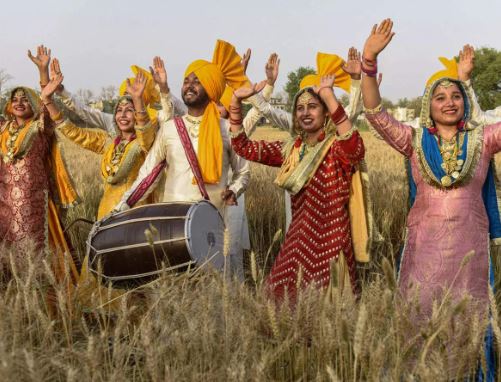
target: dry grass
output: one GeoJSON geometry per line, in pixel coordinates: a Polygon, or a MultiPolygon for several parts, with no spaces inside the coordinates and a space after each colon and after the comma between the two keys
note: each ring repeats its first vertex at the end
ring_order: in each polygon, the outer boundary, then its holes
{"type": "MultiPolygon", "coordinates": [[[[278,229],[283,229],[283,194],[272,184],[273,170],[253,164],[252,184],[246,195],[254,262],[250,261],[250,282],[245,285],[224,279],[218,274],[168,275],[121,300],[119,311],[111,314],[106,307],[92,313],[84,312],[54,281],[48,267],[31,260],[31,256],[2,249],[1,256],[14,276],[0,283],[0,380],[62,381],[67,380],[202,381],[399,381],[404,380],[437,381],[472,377],[482,359],[482,340],[487,321],[474,315],[467,302],[445,303],[435,310],[431,322],[419,328],[414,327],[412,318],[416,315],[414,304],[402,304],[395,292],[394,259],[401,246],[407,201],[402,158],[369,135],[364,135],[372,184],[372,194],[376,207],[376,222],[385,240],[377,249],[372,264],[360,271],[364,279],[362,296],[357,303],[336,285],[337,269],[333,266],[331,287],[325,292],[305,291],[293,312],[286,307],[278,309],[266,299],[262,290],[263,260],[278,229]],[[47,290],[55,290],[57,304],[46,304],[47,290]],[[21,265],[11,260],[19,257],[27,260],[21,265]],[[57,307],[57,312],[51,312],[51,307],[57,307]]],[[[65,220],[94,216],[100,191],[99,158],[68,144],[67,155],[86,203],[69,213],[65,220]]],[[[71,235],[81,249],[86,228],[71,228],[71,235]]],[[[257,132],[264,138],[274,139],[273,131],[265,129],[257,132]]],[[[501,335],[495,319],[494,333],[501,335]]],[[[270,252],[276,255],[276,243],[270,252]]]]}

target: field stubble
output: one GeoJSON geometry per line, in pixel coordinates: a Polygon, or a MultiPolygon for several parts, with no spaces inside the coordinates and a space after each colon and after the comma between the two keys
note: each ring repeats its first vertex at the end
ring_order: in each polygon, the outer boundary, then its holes
{"type": "MultiPolygon", "coordinates": [[[[467,300],[437,304],[430,322],[418,329],[413,324],[416,308],[415,304],[401,304],[397,296],[394,263],[403,241],[407,199],[403,158],[375,138],[364,133],[376,224],[384,240],[378,244],[370,264],[359,269],[364,290],[358,303],[338,287],[336,266],[332,268],[331,286],[321,294],[311,290],[304,292],[292,313],[287,307],[277,308],[266,299],[262,289],[266,254],[276,255],[281,239],[276,233],[284,228],[283,192],[272,185],[276,170],[252,164],[252,182],[246,194],[246,201],[253,252],[248,256],[249,282],[244,284],[225,279],[218,274],[164,275],[156,282],[119,300],[119,312],[109,313],[107,305],[94,312],[85,312],[54,279],[49,266],[32,259],[33,255],[5,249],[1,251],[4,262],[10,263],[12,277],[0,283],[0,380],[40,381],[69,380],[236,381],[307,381],[410,380],[437,381],[473,377],[479,363],[484,364],[482,341],[487,322],[469,309],[467,300]],[[53,289],[57,304],[47,304],[47,289],[53,289]],[[20,256],[25,259],[23,266],[11,260],[20,256]]],[[[77,217],[94,218],[101,191],[99,157],[67,143],[66,156],[84,203],[70,211],[65,218],[66,225],[77,217]]],[[[81,259],[88,229],[83,224],[71,228],[70,234],[81,259]]],[[[254,138],[277,139],[283,137],[273,129],[259,129],[254,138]]],[[[497,340],[501,340],[496,303],[493,295],[491,307],[494,317],[494,330],[497,340]]]]}

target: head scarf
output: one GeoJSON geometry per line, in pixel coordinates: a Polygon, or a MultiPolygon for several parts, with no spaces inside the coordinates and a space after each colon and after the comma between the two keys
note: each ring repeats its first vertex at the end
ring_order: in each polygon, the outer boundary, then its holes
{"type": "Polygon", "coordinates": [[[242,87],[249,83],[241,64],[241,58],[237,53],[233,45],[221,40],[217,40],[214,52],[212,62],[201,60],[196,60],[189,65],[185,72],[184,77],[189,76],[192,72],[196,75],[211,101],[206,108],[203,115],[200,127],[200,132],[198,146],[198,159],[203,178],[205,183],[213,184],[218,183],[222,173],[223,146],[220,128],[220,117],[216,102],[220,100],[224,92],[227,85],[234,89],[242,87]]]}
{"type": "Polygon", "coordinates": [[[42,104],[40,98],[35,90],[27,87],[16,87],[11,90],[8,100],[4,108],[4,114],[7,119],[14,119],[14,115],[12,113],[12,99],[14,95],[17,90],[22,90],[27,98],[33,112],[34,113],[32,118],[33,120],[39,117],[42,108],[42,104]]]}
{"type": "MultiPolygon", "coordinates": [[[[53,181],[52,183],[55,188],[55,192],[54,196],[56,200],[62,207],[67,208],[76,205],[79,201],[79,197],[74,186],[70,175],[66,167],[61,148],[57,140],[52,135],[50,142],[50,158],[49,165],[53,181]]],[[[35,90],[25,87],[16,87],[11,92],[4,111],[7,118],[12,120],[14,117],[12,113],[12,98],[16,91],[20,89],[23,90],[35,115],[30,120],[35,121],[40,118],[42,124],[46,124],[46,119],[41,115],[42,109],[42,103],[38,94],[35,90]]]]}

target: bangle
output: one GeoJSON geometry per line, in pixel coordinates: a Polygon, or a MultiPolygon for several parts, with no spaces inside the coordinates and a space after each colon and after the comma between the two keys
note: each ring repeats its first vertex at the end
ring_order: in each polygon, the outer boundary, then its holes
{"type": "Polygon", "coordinates": [[[41,81],[39,82],[41,89],[45,88],[46,85],[47,87],[47,83],[43,84],[42,83],[41,81]]]}
{"type": "Polygon", "coordinates": [[[242,119],[242,118],[237,119],[233,119],[230,115],[230,125],[238,126],[242,125],[243,120],[242,119]]]}
{"type": "Polygon", "coordinates": [[[321,87],[317,89],[317,93],[320,97],[320,92],[324,89],[331,89],[332,91],[332,87],[325,85],[326,86],[321,86],[321,87]]]}
{"type": "Polygon", "coordinates": [[[50,116],[51,120],[55,122],[61,120],[63,118],[63,114],[60,110],[56,115],[52,116],[51,114],[50,116]]]}
{"type": "Polygon", "coordinates": [[[365,57],[363,57],[362,62],[368,64],[370,66],[377,66],[377,59],[373,60],[369,59],[365,57]]]}
{"type": "Polygon", "coordinates": [[[43,105],[46,106],[54,103],[53,102],[51,99],[49,102],[43,102],[42,100],[43,105]]]}
{"type": "Polygon", "coordinates": [[[339,105],[337,109],[331,114],[331,119],[334,123],[334,124],[338,125],[343,122],[347,119],[347,116],[343,106],[339,105]]]}
{"type": "Polygon", "coordinates": [[[371,77],[376,77],[378,72],[377,69],[377,64],[376,66],[375,64],[373,68],[367,68],[364,63],[362,63],[361,68],[362,72],[368,76],[371,77]]]}

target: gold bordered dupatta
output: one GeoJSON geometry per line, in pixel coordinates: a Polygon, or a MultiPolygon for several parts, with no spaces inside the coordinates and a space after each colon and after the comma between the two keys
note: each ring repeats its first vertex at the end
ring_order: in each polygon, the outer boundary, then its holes
{"type": "MultiPolygon", "coordinates": [[[[350,188],[349,211],[352,241],[353,248],[356,261],[365,263],[370,261],[370,254],[374,233],[374,223],[372,211],[372,203],[370,197],[369,178],[365,161],[361,161],[358,165],[354,166],[354,172],[352,176],[350,188]]],[[[299,162],[299,152],[300,148],[295,145],[296,139],[292,138],[285,143],[283,150],[284,162],[274,183],[294,195],[298,193],[303,187],[307,185],[323,161],[329,150],[336,140],[336,134],[332,132],[327,134],[324,140],[305,155],[303,159],[299,162]]]]}

